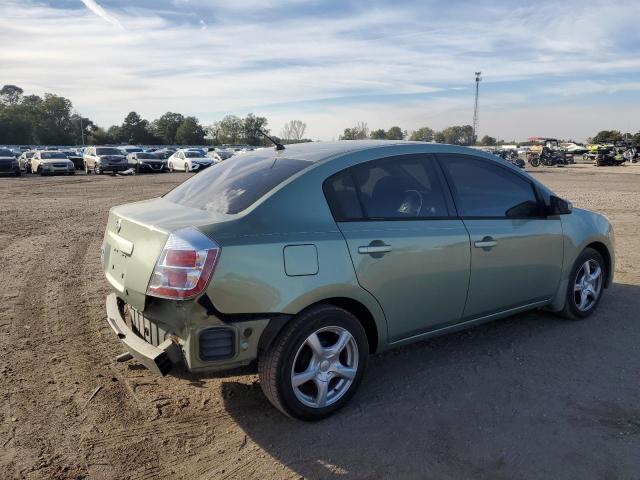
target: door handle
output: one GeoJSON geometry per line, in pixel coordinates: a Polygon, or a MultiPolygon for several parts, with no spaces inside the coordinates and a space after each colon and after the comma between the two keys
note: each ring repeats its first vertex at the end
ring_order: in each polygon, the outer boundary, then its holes
{"type": "Polygon", "coordinates": [[[386,253],[392,251],[392,246],[388,245],[372,245],[368,246],[362,246],[358,247],[358,253],[363,254],[367,254],[386,253]]]}
{"type": "Polygon", "coordinates": [[[490,248],[494,247],[499,243],[496,241],[491,237],[486,236],[488,237],[484,237],[481,241],[475,241],[473,245],[477,248],[490,248]]]}

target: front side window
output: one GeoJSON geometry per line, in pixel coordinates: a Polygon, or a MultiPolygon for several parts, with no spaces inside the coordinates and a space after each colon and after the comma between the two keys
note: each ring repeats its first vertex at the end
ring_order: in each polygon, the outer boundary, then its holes
{"type": "Polygon", "coordinates": [[[523,177],[489,161],[462,155],[442,155],[442,165],[449,175],[456,197],[456,201],[459,214],[463,217],[500,218],[526,218],[538,216],[540,212],[538,203],[532,183],[523,177]]]}

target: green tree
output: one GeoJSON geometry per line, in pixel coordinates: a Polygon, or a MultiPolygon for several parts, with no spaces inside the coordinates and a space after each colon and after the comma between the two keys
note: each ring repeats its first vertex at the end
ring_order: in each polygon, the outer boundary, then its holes
{"type": "Polygon", "coordinates": [[[431,128],[427,127],[423,127],[411,133],[410,140],[417,141],[430,142],[434,140],[434,136],[435,132],[431,128]]]}
{"type": "Polygon", "coordinates": [[[152,131],[154,135],[160,139],[162,143],[169,145],[176,143],[176,137],[177,131],[180,125],[184,120],[184,116],[179,113],[167,112],[160,117],[152,122],[152,131]]]}
{"type": "Polygon", "coordinates": [[[370,136],[371,139],[375,139],[379,140],[386,139],[387,137],[387,132],[383,129],[378,129],[371,131],[370,136]]]}
{"type": "Polygon", "coordinates": [[[497,139],[488,135],[486,135],[480,140],[480,145],[485,146],[493,146],[497,145],[497,139]]]}
{"type": "Polygon", "coordinates": [[[35,143],[46,145],[66,145],[72,143],[74,139],[73,131],[72,112],[72,102],[64,97],[46,93],[42,101],[40,102],[33,132],[33,136],[35,143]]]}
{"type": "Polygon", "coordinates": [[[242,137],[244,125],[243,120],[234,115],[227,115],[220,121],[215,124],[215,126],[219,143],[224,144],[236,144],[240,142],[242,137]]]}
{"type": "Polygon", "coordinates": [[[406,134],[400,127],[396,126],[392,126],[386,133],[386,138],[390,140],[401,140],[405,138],[406,134]]]}
{"type": "Polygon", "coordinates": [[[16,105],[21,101],[24,90],[18,86],[12,85],[4,85],[0,91],[0,104],[9,105],[16,105]]]}
{"type": "Polygon", "coordinates": [[[459,145],[472,145],[474,141],[473,134],[473,128],[469,124],[464,126],[454,126],[448,127],[441,132],[442,136],[443,143],[459,145]]]}
{"type": "Polygon", "coordinates": [[[155,143],[148,120],[144,119],[136,112],[132,110],[125,118],[120,128],[120,135],[123,141],[133,144],[155,143]]]}
{"type": "Polygon", "coordinates": [[[616,130],[604,130],[597,133],[591,140],[592,143],[611,143],[623,140],[623,137],[620,131],[616,130]]]}
{"type": "Polygon", "coordinates": [[[98,127],[91,131],[89,135],[86,140],[87,144],[100,145],[119,143],[119,140],[115,138],[102,128],[98,127]]]}
{"type": "Polygon", "coordinates": [[[183,145],[203,145],[205,142],[205,132],[203,128],[195,117],[190,116],[184,118],[184,119],[178,128],[176,134],[176,143],[183,145]]]}
{"type": "Polygon", "coordinates": [[[366,122],[358,122],[356,126],[350,128],[346,128],[343,133],[340,137],[341,140],[361,140],[365,139],[369,137],[369,129],[366,122]]]}
{"type": "Polygon", "coordinates": [[[107,130],[107,134],[112,141],[106,143],[120,143],[129,141],[125,137],[120,126],[112,125],[107,130]]]}
{"type": "Polygon", "coordinates": [[[243,134],[244,142],[249,145],[265,145],[265,140],[268,142],[262,135],[258,133],[258,129],[262,130],[264,133],[269,134],[269,130],[267,127],[268,122],[266,118],[249,113],[243,120],[243,134]]]}

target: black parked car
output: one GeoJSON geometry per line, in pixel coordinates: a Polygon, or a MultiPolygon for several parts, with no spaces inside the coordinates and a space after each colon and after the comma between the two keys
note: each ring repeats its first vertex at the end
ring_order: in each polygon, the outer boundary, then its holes
{"type": "Polygon", "coordinates": [[[160,158],[155,153],[141,152],[135,152],[127,155],[127,160],[129,168],[135,168],[136,173],[147,172],[163,172],[166,168],[166,161],[160,158]]]}
{"type": "Polygon", "coordinates": [[[0,148],[0,174],[8,174],[18,176],[22,175],[20,170],[18,161],[15,155],[10,149],[0,148]]]}
{"type": "Polygon", "coordinates": [[[83,157],[83,156],[74,151],[70,150],[66,150],[61,153],[64,153],[68,159],[72,161],[76,170],[80,170],[84,168],[83,157]]]}

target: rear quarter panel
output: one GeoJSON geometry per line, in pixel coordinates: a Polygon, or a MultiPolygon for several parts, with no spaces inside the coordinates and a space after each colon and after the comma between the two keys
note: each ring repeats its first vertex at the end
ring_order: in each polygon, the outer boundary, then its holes
{"type": "Polygon", "coordinates": [[[326,176],[315,168],[286,182],[244,214],[242,219],[228,224],[214,224],[200,229],[222,246],[222,251],[213,277],[206,291],[217,310],[225,314],[252,313],[277,313],[296,314],[310,305],[330,298],[345,297],[359,301],[372,313],[377,326],[380,346],[385,345],[387,332],[384,315],[376,299],[359,286],[345,240],[334,222],[322,191],[322,182],[326,176]],[[316,245],[318,261],[317,273],[308,275],[286,275],[284,257],[284,248],[292,245],[316,245]]]}

